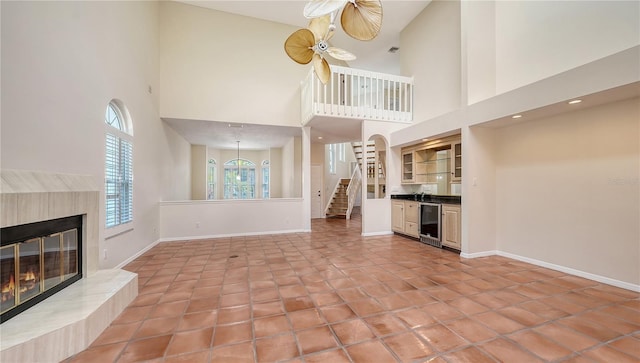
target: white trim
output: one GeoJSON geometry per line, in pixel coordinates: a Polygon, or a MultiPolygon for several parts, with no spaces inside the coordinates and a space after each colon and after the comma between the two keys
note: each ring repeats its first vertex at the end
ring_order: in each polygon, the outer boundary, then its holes
{"type": "Polygon", "coordinates": [[[303,198],[280,198],[260,199],[257,198],[253,199],[225,199],[203,200],[191,200],[169,201],[160,201],[159,204],[160,206],[169,205],[187,205],[210,204],[225,204],[248,203],[276,203],[285,202],[290,203],[303,201],[303,198]]]}
{"type": "Polygon", "coordinates": [[[460,255],[462,257],[468,259],[484,257],[496,255],[498,251],[494,250],[490,250],[492,251],[487,251],[472,253],[467,253],[461,252],[460,255]]]}
{"type": "Polygon", "coordinates": [[[114,232],[113,234],[110,234],[105,237],[105,241],[119,236],[125,234],[134,230],[133,226],[128,225],[133,222],[127,222],[126,224],[122,224],[111,227],[106,229],[105,233],[109,231],[114,232]],[[117,231],[119,226],[127,227],[129,228],[123,228],[122,230],[118,231],[117,231]]]}
{"type": "Polygon", "coordinates": [[[376,236],[392,235],[394,234],[393,231],[382,231],[380,232],[375,232],[361,233],[361,236],[365,237],[376,236]]]}
{"type": "Polygon", "coordinates": [[[122,269],[128,264],[152,248],[160,242],[162,241],[160,239],[148,245],[144,248],[125,260],[117,265],[112,269],[122,269]]]}
{"type": "Polygon", "coordinates": [[[218,234],[216,235],[204,235],[192,236],[178,237],[160,238],[156,243],[172,242],[179,241],[188,241],[206,239],[212,239],[232,237],[255,236],[262,236],[280,234],[306,233],[310,233],[312,230],[297,229],[295,230],[267,231],[244,233],[218,234]]]}
{"type": "Polygon", "coordinates": [[[637,292],[640,292],[640,285],[638,285],[602,276],[564,266],[554,264],[502,251],[496,250],[491,251],[486,251],[474,253],[461,253],[460,256],[464,258],[474,258],[485,257],[495,255],[506,257],[516,260],[529,263],[538,266],[562,272],[606,284],[625,289],[637,292]]]}
{"type": "Polygon", "coordinates": [[[640,285],[638,285],[587,272],[538,260],[513,254],[511,253],[500,251],[496,251],[497,255],[510,258],[543,267],[588,279],[610,285],[633,291],[640,292],[640,285]]]}

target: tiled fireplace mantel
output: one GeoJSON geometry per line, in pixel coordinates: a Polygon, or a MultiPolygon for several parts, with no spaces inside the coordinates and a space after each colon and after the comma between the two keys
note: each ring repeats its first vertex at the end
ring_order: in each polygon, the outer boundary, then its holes
{"type": "Polygon", "coordinates": [[[83,214],[83,278],[54,295],[0,325],[0,362],[58,362],[86,348],[137,295],[137,275],[123,270],[99,270],[99,189],[91,176],[76,175],[5,169],[0,171],[0,228],[83,214]]]}

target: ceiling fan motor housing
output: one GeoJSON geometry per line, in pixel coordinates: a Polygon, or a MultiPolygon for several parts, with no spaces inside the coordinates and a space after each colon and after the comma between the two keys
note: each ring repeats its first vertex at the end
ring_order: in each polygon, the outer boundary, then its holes
{"type": "Polygon", "coordinates": [[[322,53],[323,52],[325,52],[329,47],[329,46],[326,41],[322,40],[316,44],[316,46],[317,50],[322,53]]]}

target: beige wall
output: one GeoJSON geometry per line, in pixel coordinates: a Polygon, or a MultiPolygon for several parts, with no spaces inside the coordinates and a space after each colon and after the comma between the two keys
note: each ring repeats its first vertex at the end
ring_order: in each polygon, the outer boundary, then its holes
{"type": "Polygon", "coordinates": [[[271,148],[269,152],[270,162],[270,198],[282,198],[282,181],[283,177],[282,166],[282,148],[271,148]]]}
{"type": "MultiPolygon", "coordinates": [[[[100,256],[107,249],[107,258],[100,258],[100,268],[110,268],[118,265],[156,241],[159,235],[158,201],[162,199],[187,198],[189,194],[189,176],[184,174],[189,168],[189,144],[161,121],[158,114],[159,65],[158,2],[3,2],[1,6],[1,71],[2,107],[1,168],[43,171],[55,173],[91,175],[97,181],[104,181],[105,110],[110,100],[116,98],[124,103],[133,119],[134,221],[124,227],[128,232],[106,240],[105,236],[114,235],[114,229],[106,230],[100,222],[99,239],[100,256]]],[[[104,221],[104,188],[101,182],[100,220],[104,221]]]]}
{"type": "Polygon", "coordinates": [[[495,17],[496,83],[497,93],[502,93],[596,60],[640,44],[640,2],[636,1],[496,1],[495,6],[495,17]]]}
{"type": "Polygon", "coordinates": [[[456,1],[432,1],[401,33],[400,39],[402,75],[414,76],[414,112],[413,119],[418,122],[458,109],[461,103],[461,50],[460,3],[456,1]]]}
{"type": "Polygon", "coordinates": [[[581,110],[496,130],[495,134],[496,156],[497,248],[502,251],[638,285],[640,281],[640,190],[639,186],[640,170],[640,99],[629,100],[581,110]]]}
{"type": "Polygon", "coordinates": [[[160,5],[160,77],[161,81],[160,100],[160,115],[164,117],[292,126],[300,126],[300,103],[299,84],[308,72],[311,66],[298,64],[289,59],[283,49],[284,41],[297,27],[240,16],[176,2],[162,1],[160,5]]]}
{"type": "Polygon", "coordinates": [[[462,131],[462,210],[462,253],[471,257],[475,254],[492,253],[497,249],[496,242],[496,196],[495,133],[493,129],[481,127],[464,127],[462,131]]]}
{"type": "Polygon", "coordinates": [[[282,147],[282,198],[298,198],[302,197],[302,139],[299,137],[294,137],[282,147]]]}
{"type": "Polygon", "coordinates": [[[207,147],[203,145],[191,145],[191,200],[207,200],[207,164],[208,158],[207,151],[207,147]]]}

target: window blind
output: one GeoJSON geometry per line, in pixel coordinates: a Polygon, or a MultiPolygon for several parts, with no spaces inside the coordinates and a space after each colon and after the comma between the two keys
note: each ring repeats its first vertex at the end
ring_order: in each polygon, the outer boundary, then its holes
{"type": "Polygon", "coordinates": [[[106,139],[105,174],[105,195],[106,227],[109,228],[132,221],[133,189],[132,150],[132,144],[124,140],[111,134],[107,134],[106,139]]]}

